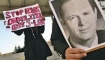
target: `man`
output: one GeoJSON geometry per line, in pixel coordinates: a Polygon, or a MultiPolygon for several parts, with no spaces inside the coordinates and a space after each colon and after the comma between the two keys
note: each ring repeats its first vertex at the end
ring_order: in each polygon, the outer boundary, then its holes
{"type": "Polygon", "coordinates": [[[66,2],[61,5],[61,9],[59,10],[63,11],[61,13],[63,14],[62,21],[63,19],[67,27],[67,29],[70,35],[70,38],[69,39],[72,44],[73,47],[77,47],[81,48],[86,49],[92,46],[98,45],[98,40],[96,32],[96,27],[97,15],[97,11],[95,7],[92,9],[91,5],[89,4],[88,0],[71,0],[70,2],[70,0],[66,2]]]}
{"type": "Polygon", "coordinates": [[[105,56],[105,54],[104,54],[101,53],[105,52],[104,49],[105,51],[104,47],[103,49],[100,49],[96,51],[88,53],[88,55],[89,56],[85,57],[87,55],[83,49],[87,49],[88,48],[94,45],[99,45],[97,44],[102,42],[101,40],[101,42],[97,40],[99,39],[101,39],[97,37],[96,29],[97,13],[97,9],[94,7],[92,8],[88,0],[61,0],[63,1],[61,5],[60,4],[61,8],[60,15],[61,20],[63,20],[64,24],[69,28],[67,28],[70,35],[70,39],[69,37],[70,43],[71,43],[73,47],[78,47],[76,48],[69,48],[64,38],[61,33],[61,32],[55,22],[54,22],[53,26],[53,30],[51,38],[52,42],[52,44],[53,44],[56,51],[61,54],[63,58],[66,58],[66,60],[82,60],[80,59],[85,60],[101,60],[102,58],[105,59],[104,57],[102,57],[103,56],[105,56]],[[101,57],[100,58],[100,54],[101,54],[103,55],[101,57]],[[82,48],[82,49],[77,48],[79,47],[82,48]],[[83,58],[84,57],[86,58],[83,58]]]}

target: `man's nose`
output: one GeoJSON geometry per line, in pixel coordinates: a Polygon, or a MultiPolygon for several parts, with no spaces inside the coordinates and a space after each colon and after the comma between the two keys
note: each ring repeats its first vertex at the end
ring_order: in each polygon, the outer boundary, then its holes
{"type": "Polygon", "coordinates": [[[78,20],[78,26],[84,26],[86,23],[85,18],[80,16],[78,18],[79,22],[78,20]]]}

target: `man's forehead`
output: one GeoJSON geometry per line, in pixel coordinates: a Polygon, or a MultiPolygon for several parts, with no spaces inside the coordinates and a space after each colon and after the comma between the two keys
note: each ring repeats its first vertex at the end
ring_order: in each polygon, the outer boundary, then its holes
{"type": "Polygon", "coordinates": [[[61,8],[64,9],[69,9],[70,7],[70,10],[74,10],[79,9],[79,10],[89,8],[91,8],[91,6],[89,2],[87,1],[89,0],[69,0],[65,2],[61,8]]]}
{"type": "Polygon", "coordinates": [[[61,8],[65,16],[72,16],[77,14],[81,14],[85,12],[92,12],[93,10],[88,0],[68,0],[70,1],[66,1],[61,8]]]}
{"type": "Polygon", "coordinates": [[[71,6],[76,5],[82,5],[89,4],[89,1],[87,0],[66,0],[63,4],[63,5],[68,4],[73,5],[71,6]]]}

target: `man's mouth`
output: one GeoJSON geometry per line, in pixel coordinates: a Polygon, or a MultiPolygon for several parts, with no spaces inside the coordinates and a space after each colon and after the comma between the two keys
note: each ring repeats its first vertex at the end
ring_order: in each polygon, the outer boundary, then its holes
{"type": "Polygon", "coordinates": [[[88,32],[89,28],[85,28],[78,30],[83,33],[84,33],[88,32]]]}

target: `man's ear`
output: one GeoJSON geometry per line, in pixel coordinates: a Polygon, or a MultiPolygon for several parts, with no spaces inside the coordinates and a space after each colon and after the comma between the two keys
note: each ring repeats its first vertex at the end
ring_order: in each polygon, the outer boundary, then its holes
{"type": "Polygon", "coordinates": [[[96,19],[97,19],[97,8],[94,8],[94,11],[96,19]]]}

